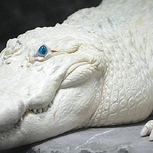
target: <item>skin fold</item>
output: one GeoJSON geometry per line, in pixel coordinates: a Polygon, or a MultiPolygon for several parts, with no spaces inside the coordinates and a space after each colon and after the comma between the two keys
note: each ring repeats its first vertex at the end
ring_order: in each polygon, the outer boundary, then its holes
{"type": "MultiPolygon", "coordinates": [[[[153,4],[152,0],[145,1],[141,0],[104,0],[98,7],[94,7],[81,10],[71,15],[62,24],[58,24],[54,27],[37,28],[8,41],[5,48],[0,55],[0,136],[0,150],[7,149],[40,141],[63,133],[74,129],[86,127],[96,127],[135,123],[145,119],[153,112],[153,63],[152,42],[153,38],[152,33],[152,22],[153,4]]],[[[153,121],[149,121],[144,127],[141,132],[141,136],[150,135],[149,139],[153,141],[153,121]]]]}

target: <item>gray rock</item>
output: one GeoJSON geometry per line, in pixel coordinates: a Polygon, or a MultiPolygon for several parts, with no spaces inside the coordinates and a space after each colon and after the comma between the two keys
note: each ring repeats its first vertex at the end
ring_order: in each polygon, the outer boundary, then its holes
{"type": "Polygon", "coordinates": [[[82,130],[72,131],[67,133],[51,139],[31,145],[14,149],[8,150],[1,153],[13,153],[11,152],[20,153],[153,153],[153,142],[149,142],[149,141],[148,137],[145,137],[141,138],[140,136],[140,132],[142,128],[147,121],[147,120],[140,123],[130,125],[118,126],[110,127],[96,128],[80,129],[82,130]]]}

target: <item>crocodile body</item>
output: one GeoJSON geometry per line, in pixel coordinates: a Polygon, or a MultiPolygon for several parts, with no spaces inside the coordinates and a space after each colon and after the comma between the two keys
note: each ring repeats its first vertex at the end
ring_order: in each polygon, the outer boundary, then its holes
{"type": "MultiPolygon", "coordinates": [[[[0,115],[0,150],[11,148],[32,143],[56,136],[73,129],[88,127],[96,127],[135,123],[145,119],[153,112],[153,34],[152,36],[153,29],[153,0],[146,1],[142,0],[104,0],[99,6],[80,10],[69,17],[62,24],[58,24],[54,27],[37,28],[8,41],[6,47],[2,52],[0,56],[0,115]]],[[[141,136],[150,135],[150,140],[153,140],[153,121],[149,121],[144,127],[141,132],[141,136]]]]}

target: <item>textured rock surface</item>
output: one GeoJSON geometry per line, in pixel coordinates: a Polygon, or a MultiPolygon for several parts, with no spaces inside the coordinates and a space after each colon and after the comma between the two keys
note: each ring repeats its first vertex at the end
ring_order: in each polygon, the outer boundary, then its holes
{"type": "Polygon", "coordinates": [[[146,122],[145,120],[144,122],[136,124],[114,127],[97,128],[93,128],[82,130],[70,132],[61,136],[39,143],[34,144],[36,145],[31,145],[23,147],[2,152],[3,153],[13,153],[11,152],[20,153],[153,153],[153,142],[149,142],[148,137],[145,137],[141,138],[140,136],[140,132],[143,126],[146,122]]]}

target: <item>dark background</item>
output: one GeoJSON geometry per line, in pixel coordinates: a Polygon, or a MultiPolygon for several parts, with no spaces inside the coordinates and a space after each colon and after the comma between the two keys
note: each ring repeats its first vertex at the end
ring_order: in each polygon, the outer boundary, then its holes
{"type": "Polygon", "coordinates": [[[24,33],[28,30],[33,29],[37,27],[49,26],[53,26],[57,23],[62,23],[62,21],[66,19],[69,15],[80,9],[99,5],[102,0],[1,0],[0,3],[0,50],[5,47],[5,44],[8,39],[16,37],[20,34],[24,33]]]}

